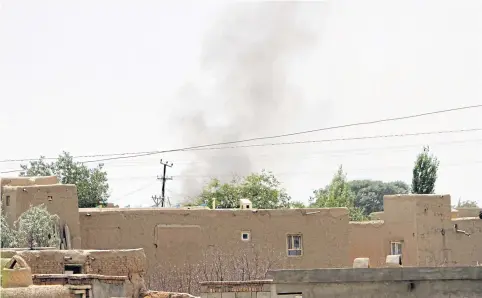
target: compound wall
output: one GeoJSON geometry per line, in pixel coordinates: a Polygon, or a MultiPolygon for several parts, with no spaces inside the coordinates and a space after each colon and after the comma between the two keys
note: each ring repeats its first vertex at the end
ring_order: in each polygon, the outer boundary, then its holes
{"type": "Polygon", "coordinates": [[[193,210],[171,209],[80,209],[80,218],[84,249],[123,249],[141,247],[145,249],[150,268],[154,270],[156,265],[168,263],[172,266],[183,266],[186,262],[198,263],[203,261],[205,251],[214,247],[227,253],[233,254],[253,245],[260,248],[260,259],[266,259],[268,254],[275,255],[282,259],[284,268],[348,267],[351,263],[348,256],[348,214],[346,208],[319,209],[255,210],[193,210]],[[287,256],[287,235],[302,235],[302,254],[298,256],[287,256]],[[242,233],[249,233],[249,240],[242,240],[242,233]]]}

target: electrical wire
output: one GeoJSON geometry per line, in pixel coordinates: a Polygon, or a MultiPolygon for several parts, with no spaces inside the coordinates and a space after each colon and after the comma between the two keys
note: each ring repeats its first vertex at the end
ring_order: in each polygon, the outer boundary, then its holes
{"type": "MultiPolygon", "coordinates": [[[[333,142],[341,141],[362,140],[367,139],[388,138],[405,137],[425,135],[460,133],[482,131],[482,128],[474,128],[470,129],[452,130],[425,132],[401,134],[381,135],[357,137],[340,138],[317,140],[297,141],[273,143],[254,144],[248,145],[219,147],[198,149],[193,150],[215,150],[254,147],[273,146],[314,143],[333,142]]],[[[416,145],[409,145],[368,148],[363,148],[343,150],[336,150],[321,152],[321,154],[330,153],[356,153],[362,151],[384,150],[391,149],[389,150],[419,146],[420,145],[416,145]]],[[[432,144],[446,145],[461,143],[475,142],[482,141],[482,139],[468,139],[470,140],[465,140],[442,142],[437,142],[432,144]]],[[[124,164],[108,165],[111,167],[140,166],[139,162],[131,164],[124,164]]],[[[8,170],[0,172],[0,174],[19,172],[25,171],[22,169],[18,169],[16,170],[8,170]]],[[[183,164],[189,164],[196,163],[191,161],[183,164]]],[[[269,154],[264,154],[265,156],[269,156],[269,154]]]]}
{"type": "Polygon", "coordinates": [[[457,130],[441,131],[425,132],[415,133],[397,134],[383,135],[369,136],[357,137],[339,138],[331,139],[315,140],[295,141],[285,142],[269,143],[257,144],[234,146],[226,146],[220,147],[206,148],[192,149],[192,151],[203,150],[209,150],[230,149],[241,148],[256,147],[275,146],[286,145],[301,144],[318,143],[331,142],[344,141],[361,140],[374,139],[385,138],[404,137],[415,136],[428,135],[441,134],[460,133],[469,132],[482,131],[482,128],[475,128],[473,129],[465,129],[457,130]]]}
{"type": "MultiPolygon", "coordinates": [[[[120,159],[133,158],[158,154],[185,151],[190,151],[204,148],[227,145],[262,140],[278,138],[312,133],[316,132],[332,130],[351,127],[375,124],[380,123],[403,120],[422,117],[432,115],[456,111],[478,108],[482,107],[482,104],[476,105],[466,106],[442,110],[435,111],[403,116],[360,122],[314,129],[290,133],[268,136],[251,138],[233,141],[223,142],[193,146],[164,150],[139,152],[123,153],[103,154],[87,155],[75,156],[75,158],[98,157],[104,157],[111,156],[113,157],[92,160],[82,161],[82,163],[99,162],[120,159]]],[[[39,160],[38,159],[14,159],[2,160],[1,162],[22,162],[39,160]]],[[[55,159],[57,158],[50,157],[44,159],[55,159]]]]}
{"type": "MultiPolygon", "coordinates": [[[[353,155],[365,155],[382,151],[390,150],[391,153],[395,152],[408,151],[410,148],[419,147],[423,145],[455,145],[472,143],[477,142],[482,142],[482,137],[477,139],[470,139],[451,141],[422,143],[418,144],[411,144],[394,146],[372,147],[367,147],[347,149],[337,150],[325,150],[319,151],[301,152],[303,156],[299,160],[303,160],[307,158],[315,157],[321,155],[330,157],[331,156],[336,157],[343,156],[348,154],[353,155]]],[[[146,161],[140,161],[118,164],[107,164],[104,166],[110,168],[113,167],[158,167],[158,165],[151,160],[146,161]]],[[[280,155],[286,156],[289,153],[281,153],[279,152],[274,155],[270,153],[257,154],[256,157],[266,157],[279,158],[280,155]]],[[[177,166],[178,165],[201,164],[206,162],[201,160],[197,161],[176,161],[177,166]]],[[[218,155],[213,155],[211,156],[206,156],[206,158],[216,157],[218,155]]],[[[290,153],[300,155],[299,151],[290,153]]],[[[228,157],[235,157],[238,155],[229,155],[228,157]]],[[[224,157],[227,157],[225,154],[224,157]]]]}
{"type": "Polygon", "coordinates": [[[297,135],[306,134],[316,132],[332,130],[343,128],[367,125],[395,121],[403,120],[421,117],[438,114],[462,110],[464,110],[482,107],[482,104],[477,105],[467,106],[448,109],[429,112],[411,115],[368,121],[327,127],[284,134],[270,136],[260,137],[224,142],[201,145],[159,151],[155,151],[127,156],[119,156],[110,158],[84,161],[82,163],[97,162],[119,159],[132,158],[165,153],[169,153],[183,151],[191,151],[195,149],[210,147],[227,145],[261,140],[278,138],[297,135]]]}

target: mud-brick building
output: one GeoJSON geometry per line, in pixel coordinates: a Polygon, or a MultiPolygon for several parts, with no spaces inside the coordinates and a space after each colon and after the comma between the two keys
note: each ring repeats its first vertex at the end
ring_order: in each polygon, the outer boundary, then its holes
{"type": "Polygon", "coordinates": [[[69,241],[72,248],[91,249],[125,249],[144,248],[148,262],[148,273],[154,271],[159,264],[179,265],[204,263],[207,252],[214,250],[222,251],[232,256],[248,248],[256,247],[259,259],[277,258],[284,268],[310,269],[317,268],[350,267],[356,257],[369,257],[371,267],[383,266],[386,256],[392,254],[402,254],[404,266],[440,266],[475,265],[482,262],[482,221],[477,217],[461,217],[457,214],[478,214],[478,209],[473,212],[454,212],[450,207],[450,195],[404,195],[386,196],[384,200],[384,212],[377,214],[377,220],[362,222],[349,222],[347,208],[262,210],[248,209],[190,209],[146,208],[142,209],[120,208],[99,208],[77,209],[77,194],[75,186],[58,184],[55,177],[39,177],[35,178],[4,178],[0,179],[2,204],[2,210],[12,222],[31,205],[45,204],[48,210],[60,217],[59,229],[67,249],[69,241]]]}

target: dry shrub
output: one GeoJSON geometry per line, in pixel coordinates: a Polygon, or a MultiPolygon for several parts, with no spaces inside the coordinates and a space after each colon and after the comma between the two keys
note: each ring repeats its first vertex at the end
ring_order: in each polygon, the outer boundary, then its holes
{"type": "Polygon", "coordinates": [[[282,256],[273,252],[271,248],[262,248],[251,245],[239,250],[237,253],[225,252],[215,247],[212,247],[204,251],[202,259],[199,263],[194,263],[187,261],[181,266],[176,266],[166,262],[159,264],[154,271],[149,274],[147,281],[149,289],[174,292],[189,293],[195,295],[200,295],[200,287],[199,283],[203,281],[241,281],[265,279],[267,271],[277,268],[282,268],[282,256]]]}

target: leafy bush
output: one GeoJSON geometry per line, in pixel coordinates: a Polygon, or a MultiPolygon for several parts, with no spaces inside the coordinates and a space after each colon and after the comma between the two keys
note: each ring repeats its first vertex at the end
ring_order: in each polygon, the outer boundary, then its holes
{"type": "Polygon", "coordinates": [[[16,239],[17,247],[27,247],[31,249],[35,247],[40,247],[53,246],[58,247],[60,243],[60,240],[57,234],[56,227],[58,220],[58,215],[51,215],[43,204],[42,205],[31,207],[20,216],[14,225],[16,229],[16,239]]]}
{"type": "Polygon", "coordinates": [[[10,227],[7,222],[6,218],[0,213],[0,225],[1,223],[0,232],[0,247],[5,248],[15,247],[16,245],[16,235],[15,230],[10,227]]]}

